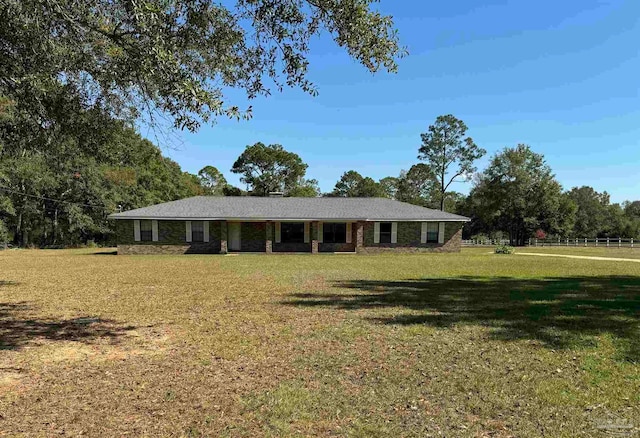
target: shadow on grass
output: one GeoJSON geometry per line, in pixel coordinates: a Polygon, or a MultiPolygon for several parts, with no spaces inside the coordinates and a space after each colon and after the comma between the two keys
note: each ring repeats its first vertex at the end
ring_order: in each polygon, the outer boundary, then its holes
{"type": "Polygon", "coordinates": [[[571,348],[591,345],[597,335],[610,334],[621,341],[622,360],[640,361],[640,277],[624,276],[606,277],[579,277],[532,279],[462,277],[453,279],[429,279],[398,281],[353,280],[333,283],[336,293],[295,293],[285,304],[297,306],[324,306],[350,310],[367,309],[375,310],[375,314],[364,318],[377,323],[401,325],[422,324],[438,327],[446,327],[456,324],[475,324],[489,327],[494,338],[506,340],[527,339],[539,341],[551,348],[571,348]],[[389,308],[389,315],[380,316],[380,309],[389,308]]]}
{"type": "Polygon", "coordinates": [[[112,255],[117,255],[117,250],[114,250],[110,251],[100,251],[92,253],[90,254],[93,255],[100,255],[104,256],[109,255],[114,256],[112,255]]]}
{"type": "Polygon", "coordinates": [[[66,341],[75,341],[89,343],[93,341],[106,339],[110,342],[116,343],[119,338],[136,327],[130,326],[122,326],[114,321],[90,317],[84,317],[62,320],[40,319],[32,319],[27,316],[33,309],[25,301],[16,303],[0,303],[0,350],[15,350],[35,340],[66,341]]]}

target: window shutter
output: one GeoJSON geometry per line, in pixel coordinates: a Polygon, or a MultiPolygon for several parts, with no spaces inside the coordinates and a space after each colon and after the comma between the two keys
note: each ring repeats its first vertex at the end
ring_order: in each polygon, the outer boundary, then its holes
{"type": "Polygon", "coordinates": [[[152,220],[152,241],[157,242],[158,240],[158,221],[156,220],[152,220]]]}
{"type": "Polygon", "coordinates": [[[191,221],[187,221],[185,222],[186,226],[186,242],[192,242],[192,236],[191,221]]]}
{"type": "Polygon", "coordinates": [[[444,222],[440,222],[439,224],[438,241],[439,244],[443,244],[444,242],[445,223],[444,222]]]}
{"type": "Polygon", "coordinates": [[[346,224],[346,243],[350,244],[351,242],[352,244],[352,223],[350,222],[346,224]]]}
{"type": "Polygon", "coordinates": [[[379,222],[375,222],[374,225],[374,243],[376,243],[376,244],[380,243],[380,224],[379,222]]]}
{"type": "Polygon", "coordinates": [[[318,222],[318,232],[317,230],[318,235],[317,237],[318,243],[323,243],[323,224],[322,222],[318,222]]]}
{"type": "Polygon", "coordinates": [[[392,243],[394,244],[397,243],[397,222],[392,222],[391,242],[392,243]]]}
{"type": "Polygon", "coordinates": [[[277,243],[281,243],[281,223],[279,222],[275,222],[275,242],[277,243]]]}
{"type": "Polygon", "coordinates": [[[427,242],[427,232],[428,226],[427,222],[422,222],[421,225],[421,240],[420,240],[423,244],[427,242]]]}
{"type": "Polygon", "coordinates": [[[310,229],[309,225],[311,225],[307,222],[305,222],[304,225],[304,243],[309,243],[310,237],[310,229]]]}
{"type": "Polygon", "coordinates": [[[209,232],[209,221],[203,221],[203,240],[204,242],[208,242],[210,241],[209,232]]]}
{"type": "Polygon", "coordinates": [[[136,241],[136,242],[141,240],[140,233],[140,220],[134,220],[134,241],[136,241]]]}

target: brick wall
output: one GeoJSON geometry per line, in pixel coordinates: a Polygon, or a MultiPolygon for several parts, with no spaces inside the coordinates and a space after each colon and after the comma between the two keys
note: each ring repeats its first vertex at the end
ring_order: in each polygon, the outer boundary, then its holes
{"type": "MultiPolygon", "coordinates": [[[[220,253],[225,245],[224,233],[227,222],[209,221],[210,243],[186,243],[185,221],[158,221],[158,242],[134,242],[133,220],[117,220],[115,226],[119,254],[157,254],[220,253]]],[[[420,222],[398,222],[397,244],[374,244],[374,222],[362,222],[363,246],[358,252],[371,253],[386,251],[411,252],[417,251],[460,252],[463,222],[445,222],[445,244],[420,244],[421,226],[420,222]]],[[[310,229],[310,243],[272,243],[272,252],[312,252],[314,242],[317,246],[317,252],[355,252],[358,236],[358,225],[354,223],[352,227],[352,244],[347,244],[315,243],[317,234],[317,222],[313,222],[310,229]]],[[[242,222],[241,227],[241,252],[266,252],[267,240],[267,224],[263,222],[242,222]]]]}
{"type": "Polygon", "coordinates": [[[153,254],[176,253],[219,253],[221,249],[221,230],[222,226],[220,221],[209,221],[209,242],[186,242],[186,228],[185,221],[170,221],[158,220],[158,241],[134,241],[134,220],[116,220],[116,234],[117,238],[118,252],[124,254],[140,254],[144,253],[153,254]]]}
{"type": "Polygon", "coordinates": [[[451,252],[456,252],[460,251],[462,234],[462,222],[445,222],[444,244],[431,243],[421,244],[421,222],[398,222],[397,233],[397,243],[374,243],[374,222],[365,222],[363,228],[364,235],[362,251],[370,253],[386,251],[411,252],[418,251],[451,252]]]}

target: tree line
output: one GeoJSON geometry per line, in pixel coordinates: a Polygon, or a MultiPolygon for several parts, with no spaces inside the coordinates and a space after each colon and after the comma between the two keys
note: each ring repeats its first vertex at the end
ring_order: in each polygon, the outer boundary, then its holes
{"type": "Polygon", "coordinates": [[[17,245],[60,246],[84,244],[90,241],[107,244],[113,237],[112,223],[106,217],[111,213],[197,195],[224,196],[266,196],[275,191],[294,197],[383,197],[464,215],[473,219],[464,229],[465,237],[509,238],[516,245],[534,236],[591,237],[640,237],[640,201],[612,204],[607,193],[600,193],[587,186],[563,190],[543,156],[524,144],[498,151],[483,171],[479,172],[473,163],[487,152],[466,135],[467,125],[452,115],[440,116],[421,137],[416,163],[396,176],[388,176],[377,181],[354,170],[346,170],[329,193],[321,193],[317,180],[307,178],[308,165],[295,153],[285,150],[282,145],[257,143],[247,146],[232,166],[231,172],[239,175],[244,188],[232,186],[214,165],[206,165],[195,175],[183,171],[178,164],[163,156],[160,149],[129,126],[99,111],[84,111],[72,107],[78,104],[63,92],[50,98],[58,99],[61,111],[51,122],[56,127],[54,137],[48,132],[43,147],[33,147],[44,142],[37,129],[5,102],[0,113],[0,240],[17,245]],[[473,185],[468,196],[450,189],[453,182],[471,180],[473,185]]]}
{"type": "Polygon", "coordinates": [[[384,197],[426,207],[439,209],[471,217],[471,222],[464,227],[464,237],[508,239],[514,244],[522,245],[531,237],[562,237],[580,238],[609,237],[640,237],[640,201],[627,201],[620,204],[611,202],[608,192],[599,193],[590,186],[575,187],[567,191],[557,180],[542,154],[534,152],[530,146],[522,144],[504,148],[492,157],[487,168],[479,173],[474,163],[487,153],[466,134],[468,127],[451,114],[438,117],[425,133],[421,134],[416,163],[407,170],[401,170],[397,176],[388,176],[377,181],[354,170],[345,171],[331,192],[321,194],[315,179],[305,179],[307,166],[298,155],[284,150],[280,145],[265,145],[260,143],[248,147],[230,171],[240,174],[246,190],[229,186],[220,172],[211,166],[202,170],[215,176],[212,180],[218,181],[217,189],[210,194],[266,196],[269,192],[283,192],[285,196],[375,197],[384,197]],[[472,187],[468,196],[451,189],[452,183],[460,181],[472,182],[472,187]]]}

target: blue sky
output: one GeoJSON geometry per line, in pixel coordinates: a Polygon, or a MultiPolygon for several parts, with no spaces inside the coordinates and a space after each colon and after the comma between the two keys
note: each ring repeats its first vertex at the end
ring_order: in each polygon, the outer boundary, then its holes
{"type": "MultiPolygon", "coordinates": [[[[194,173],[209,163],[222,171],[230,182],[239,185],[238,177],[228,170],[245,146],[257,142],[281,144],[288,150],[298,153],[309,166],[307,176],[318,180],[323,191],[330,191],[343,172],[352,169],[375,179],[395,175],[415,163],[421,135],[438,115],[451,113],[465,121],[474,140],[489,152],[477,165],[482,170],[495,152],[523,142],[544,155],[565,189],[588,184],[600,191],[608,191],[616,202],[640,197],[640,0],[588,0],[552,1],[496,0],[488,1],[464,0],[444,2],[381,0],[377,8],[394,17],[402,42],[411,54],[400,61],[398,74],[371,73],[351,59],[326,36],[313,42],[309,76],[320,90],[317,98],[292,89],[254,100],[252,121],[219,120],[216,125],[202,128],[197,134],[181,133],[182,145],[165,152],[186,170],[194,173]]],[[[471,184],[459,183],[453,189],[467,193],[471,184]]],[[[234,103],[246,101],[233,92],[234,103]]]]}

